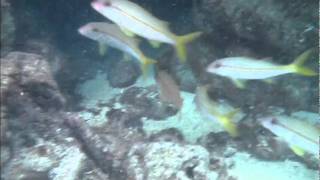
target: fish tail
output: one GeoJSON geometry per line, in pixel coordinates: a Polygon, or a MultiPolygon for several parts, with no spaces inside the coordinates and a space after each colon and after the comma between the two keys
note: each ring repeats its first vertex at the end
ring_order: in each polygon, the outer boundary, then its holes
{"type": "Polygon", "coordinates": [[[295,154],[302,157],[304,156],[305,152],[304,150],[297,146],[290,146],[290,147],[295,154]]]}
{"type": "Polygon", "coordinates": [[[232,121],[232,120],[237,113],[238,113],[240,109],[235,109],[237,110],[234,110],[228,113],[221,118],[220,121],[225,129],[230,135],[230,136],[235,137],[239,136],[237,125],[233,122],[232,121]]]}
{"type": "Polygon", "coordinates": [[[178,57],[180,61],[180,62],[184,63],[186,61],[187,57],[186,48],[186,44],[192,41],[198,37],[203,33],[201,32],[195,32],[186,35],[180,36],[177,37],[176,42],[176,50],[178,57]]]}
{"type": "Polygon", "coordinates": [[[304,67],[303,64],[304,64],[306,60],[308,60],[310,56],[313,51],[313,49],[309,49],[297,57],[292,64],[289,65],[289,68],[293,70],[293,72],[306,76],[314,76],[318,74],[313,70],[307,67],[304,67]]]}
{"type": "Polygon", "coordinates": [[[148,77],[147,76],[147,71],[149,66],[153,64],[157,63],[157,61],[153,59],[147,57],[143,55],[141,57],[142,64],[141,62],[141,70],[144,78],[148,77]]]}

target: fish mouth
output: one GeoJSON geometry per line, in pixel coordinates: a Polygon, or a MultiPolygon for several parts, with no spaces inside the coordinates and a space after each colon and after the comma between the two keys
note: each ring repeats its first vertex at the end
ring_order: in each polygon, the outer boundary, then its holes
{"type": "Polygon", "coordinates": [[[95,10],[100,11],[105,7],[105,6],[110,4],[110,2],[106,1],[105,3],[97,0],[95,0],[91,2],[91,5],[95,10]]]}
{"type": "Polygon", "coordinates": [[[88,28],[85,26],[84,26],[80,28],[79,27],[78,32],[83,35],[84,35],[88,28]]]}
{"type": "Polygon", "coordinates": [[[206,68],[206,72],[210,73],[214,73],[215,72],[213,68],[210,66],[206,68]]]}

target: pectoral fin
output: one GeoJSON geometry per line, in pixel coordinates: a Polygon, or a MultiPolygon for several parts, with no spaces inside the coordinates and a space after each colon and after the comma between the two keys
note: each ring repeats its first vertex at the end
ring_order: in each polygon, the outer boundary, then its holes
{"type": "Polygon", "coordinates": [[[161,46],[161,42],[157,41],[149,40],[149,42],[153,48],[159,48],[161,46]]]}
{"type": "Polygon", "coordinates": [[[108,48],[107,45],[100,43],[98,43],[99,49],[99,54],[100,56],[104,56],[107,52],[108,48]]]}
{"type": "Polygon", "coordinates": [[[295,154],[299,156],[304,156],[305,152],[304,150],[297,146],[290,146],[290,147],[295,154]]]}
{"type": "Polygon", "coordinates": [[[130,37],[134,37],[135,35],[132,31],[128,30],[128,29],[121,26],[120,27],[121,31],[126,35],[130,37]]]}
{"type": "Polygon", "coordinates": [[[244,89],[245,87],[245,81],[244,80],[232,79],[232,81],[236,87],[240,89],[244,89]]]}

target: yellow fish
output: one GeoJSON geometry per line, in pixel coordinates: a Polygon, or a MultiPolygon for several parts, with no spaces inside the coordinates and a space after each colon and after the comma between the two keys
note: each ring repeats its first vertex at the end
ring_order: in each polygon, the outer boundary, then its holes
{"type": "Polygon", "coordinates": [[[124,34],[120,31],[119,27],[113,24],[101,22],[93,22],[87,24],[83,26],[78,30],[80,34],[86,37],[96,41],[102,44],[105,44],[131,55],[137,59],[141,62],[141,69],[144,76],[145,77],[146,75],[147,67],[150,63],[151,64],[158,62],[154,60],[145,56],[141,50],[139,48],[138,42],[135,38],[129,37],[124,34]]]}
{"type": "Polygon", "coordinates": [[[262,126],[269,130],[274,134],[279,137],[283,140],[288,143],[293,152],[299,156],[303,156],[305,153],[305,151],[314,155],[319,158],[319,146],[320,128],[316,126],[310,122],[303,119],[299,119],[291,117],[285,116],[270,116],[268,117],[260,118],[258,122],[261,122],[262,126]]]}
{"type": "Polygon", "coordinates": [[[207,72],[215,74],[226,77],[234,81],[238,87],[242,87],[241,80],[263,80],[277,76],[286,74],[293,73],[306,76],[314,76],[318,74],[315,71],[303,66],[304,62],[309,58],[312,52],[312,49],[306,51],[297,57],[294,62],[288,65],[281,65],[274,63],[262,60],[252,58],[244,57],[230,57],[217,60],[210,64],[207,68],[207,72]]]}
{"type": "Polygon", "coordinates": [[[157,41],[174,45],[179,58],[181,62],[185,62],[187,57],[186,50],[186,44],[190,42],[201,35],[201,32],[195,32],[190,34],[179,36],[173,33],[169,30],[168,23],[157,18],[140,6],[130,1],[126,0],[99,0],[91,2],[91,5],[94,9],[118,25],[128,35],[133,33],[152,41],[157,41]]]}
{"type": "Polygon", "coordinates": [[[230,111],[226,113],[220,112],[222,111],[218,109],[218,104],[212,100],[210,98],[208,95],[208,91],[206,86],[199,86],[201,87],[197,87],[195,101],[197,108],[203,116],[209,119],[216,121],[218,121],[223,127],[230,135],[230,136],[235,137],[239,136],[239,132],[238,131],[237,126],[232,120],[236,114],[240,111],[239,109],[235,109],[230,111]]]}

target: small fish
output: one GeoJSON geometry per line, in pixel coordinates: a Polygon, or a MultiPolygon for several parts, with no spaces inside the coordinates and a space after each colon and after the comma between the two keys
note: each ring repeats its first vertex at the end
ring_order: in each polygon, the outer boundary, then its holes
{"type": "Polygon", "coordinates": [[[284,140],[288,144],[295,154],[302,157],[305,153],[305,151],[314,155],[318,157],[319,153],[319,144],[320,128],[316,126],[308,121],[291,117],[283,116],[279,116],[275,117],[273,116],[261,118],[260,117],[259,122],[261,122],[262,126],[269,130],[274,134],[284,140]]]}
{"type": "Polygon", "coordinates": [[[138,42],[135,38],[129,37],[122,33],[122,32],[117,25],[108,23],[100,22],[93,22],[85,25],[78,29],[79,33],[86,37],[96,41],[102,44],[105,44],[122,51],[131,55],[137,59],[141,62],[141,66],[142,72],[145,77],[146,74],[147,66],[151,64],[156,63],[157,61],[150,58],[146,57],[140,49],[139,50],[138,42]]]}
{"type": "Polygon", "coordinates": [[[115,23],[124,31],[129,35],[131,32],[145,38],[149,40],[157,41],[174,45],[176,49],[179,58],[181,62],[185,61],[187,56],[186,51],[186,44],[190,42],[202,34],[199,32],[195,32],[190,34],[179,36],[173,33],[169,30],[168,23],[157,18],[140,6],[130,1],[126,0],[96,0],[91,3],[91,5],[95,10],[115,23]]]}
{"type": "Polygon", "coordinates": [[[175,81],[169,74],[164,71],[158,71],[156,81],[158,85],[160,93],[160,97],[161,101],[170,103],[180,110],[181,110],[183,104],[183,100],[181,97],[179,87],[177,83],[175,81]]]}
{"type": "Polygon", "coordinates": [[[222,112],[218,107],[219,106],[217,103],[210,99],[208,95],[208,87],[206,86],[199,86],[201,87],[197,87],[195,101],[197,108],[203,116],[209,119],[216,121],[218,121],[223,127],[230,135],[230,136],[235,137],[239,136],[237,126],[232,120],[235,116],[235,115],[239,113],[240,109],[235,109],[230,111],[226,113],[222,112]]]}
{"type": "Polygon", "coordinates": [[[290,73],[294,73],[306,76],[314,76],[318,74],[316,72],[306,67],[302,66],[304,62],[308,59],[312,51],[311,49],[306,51],[296,58],[292,64],[286,65],[281,65],[273,63],[266,61],[245,57],[233,57],[225,58],[215,61],[208,66],[206,70],[210,73],[213,73],[218,75],[227,77],[233,80],[250,80],[265,79],[273,77],[290,73]]]}

